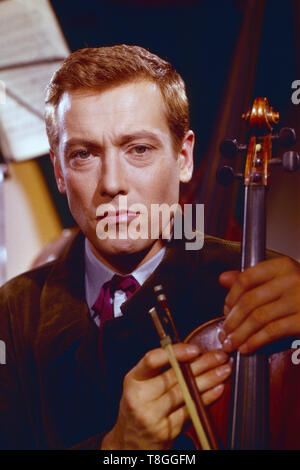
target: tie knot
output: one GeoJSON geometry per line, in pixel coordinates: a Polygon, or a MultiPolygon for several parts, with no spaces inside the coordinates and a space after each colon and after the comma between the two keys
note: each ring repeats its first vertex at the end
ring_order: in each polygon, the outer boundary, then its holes
{"type": "Polygon", "coordinates": [[[112,279],[104,284],[101,289],[97,299],[92,308],[92,309],[100,314],[101,320],[103,322],[109,319],[113,318],[113,313],[112,302],[114,295],[117,290],[122,290],[128,299],[134,292],[140,286],[137,280],[131,275],[127,276],[114,275],[112,279]]]}
{"type": "Polygon", "coordinates": [[[110,286],[111,296],[113,296],[116,291],[119,290],[125,292],[127,297],[138,289],[140,285],[139,284],[137,280],[131,275],[125,276],[121,276],[116,274],[113,277],[110,282],[109,280],[110,286]]]}

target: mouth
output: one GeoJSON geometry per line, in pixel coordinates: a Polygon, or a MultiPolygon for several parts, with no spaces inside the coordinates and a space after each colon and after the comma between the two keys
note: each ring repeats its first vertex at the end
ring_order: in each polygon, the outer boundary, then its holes
{"type": "Polygon", "coordinates": [[[107,224],[114,224],[129,223],[139,215],[139,213],[137,213],[129,211],[107,211],[102,215],[104,216],[99,216],[98,215],[97,220],[103,221],[107,224]]]}

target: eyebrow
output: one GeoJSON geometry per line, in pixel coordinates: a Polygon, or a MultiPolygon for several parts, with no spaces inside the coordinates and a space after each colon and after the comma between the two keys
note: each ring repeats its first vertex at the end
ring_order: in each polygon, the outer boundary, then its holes
{"type": "Polygon", "coordinates": [[[144,139],[142,138],[150,139],[158,144],[162,144],[161,140],[155,133],[143,130],[130,134],[126,134],[120,137],[117,141],[118,145],[123,145],[131,142],[137,139],[144,139]]]}
{"type": "Polygon", "coordinates": [[[86,140],[79,138],[72,138],[69,140],[65,142],[63,149],[63,154],[66,155],[74,146],[79,145],[88,148],[100,148],[99,143],[95,141],[91,140],[86,140]]]}
{"type": "MultiPolygon", "coordinates": [[[[161,139],[155,134],[151,132],[142,130],[142,131],[135,132],[131,134],[126,134],[121,136],[116,139],[115,144],[118,145],[124,145],[136,140],[142,139],[146,138],[151,140],[158,145],[161,145],[162,143],[161,139]]],[[[86,140],[79,138],[73,138],[69,139],[64,145],[63,152],[65,156],[71,149],[73,147],[77,145],[83,146],[90,149],[90,148],[97,149],[101,149],[102,147],[97,141],[93,140],[86,140]]]]}

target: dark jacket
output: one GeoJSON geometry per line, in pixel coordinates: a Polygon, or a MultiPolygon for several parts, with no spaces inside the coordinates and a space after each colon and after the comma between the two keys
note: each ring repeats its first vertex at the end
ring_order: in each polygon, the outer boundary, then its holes
{"type": "Polygon", "coordinates": [[[206,238],[204,248],[199,251],[185,251],[184,241],[178,240],[170,242],[163,261],[142,287],[122,306],[123,316],[107,322],[103,328],[103,343],[106,373],[102,370],[98,353],[98,328],[90,317],[84,294],[84,236],[79,234],[65,254],[58,260],[23,274],[8,282],[0,291],[0,339],[6,342],[6,364],[0,365],[0,447],[4,449],[63,449],[73,447],[85,449],[98,449],[102,436],[112,427],[116,419],[124,374],[134,366],[147,350],[160,346],[148,310],[154,305],[153,288],[156,284],[163,284],[178,329],[183,338],[200,323],[222,314],[225,290],[218,284],[218,275],[226,269],[239,269],[238,245],[210,237],[206,238]]]}

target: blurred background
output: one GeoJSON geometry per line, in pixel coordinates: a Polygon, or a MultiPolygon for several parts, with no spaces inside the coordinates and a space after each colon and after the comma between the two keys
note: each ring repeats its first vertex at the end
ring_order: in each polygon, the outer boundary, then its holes
{"type": "MultiPolygon", "coordinates": [[[[191,184],[183,188],[182,202],[205,203],[205,232],[233,240],[240,240],[243,197],[239,182],[225,188],[217,184],[215,176],[217,169],[229,161],[220,156],[219,145],[223,138],[236,138],[241,143],[246,143],[246,128],[239,116],[251,106],[254,96],[266,96],[275,110],[280,111],[280,125],[294,127],[299,136],[295,149],[300,150],[300,106],[292,103],[292,82],[300,78],[300,0],[90,0],[80,1],[68,0],[51,0],[50,4],[56,16],[65,40],[66,47],[71,51],[84,47],[107,46],[123,43],[140,45],[170,61],[184,78],[191,106],[191,128],[196,132],[195,171],[191,184]]],[[[61,235],[63,229],[75,226],[64,197],[57,192],[49,157],[46,153],[33,159],[9,163],[9,175],[4,184],[4,215],[5,237],[8,257],[6,271],[7,279],[30,267],[45,245],[61,235]]],[[[300,173],[286,173],[279,166],[273,170],[268,197],[267,246],[300,260],[300,173]]],[[[243,164],[238,157],[231,165],[237,170],[243,164]]],[[[0,147],[4,139],[0,124],[0,147]]],[[[1,23],[1,4],[12,0],[1,0],[0,5],[0,27],[1,23]]],[[[4,79],[0,67],[0,79],[4,79]]],[[[5,103],[0,106],[5,112],[5,103]]]]}

